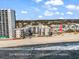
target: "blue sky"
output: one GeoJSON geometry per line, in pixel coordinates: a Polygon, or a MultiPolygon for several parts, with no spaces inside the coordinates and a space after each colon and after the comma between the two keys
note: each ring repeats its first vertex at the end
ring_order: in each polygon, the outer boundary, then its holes
{"type": "Polygon", "coordinates": [[[18,20],[22,19],[26,20],[31,19],[29,20],[43,19],[79,19],[79,0],[0,0],[0,9],[3,9],[1,8],[6,9],[4,8],[9,9],[7,8],[15,10],[16,12],[16,19],[18,20]]]}

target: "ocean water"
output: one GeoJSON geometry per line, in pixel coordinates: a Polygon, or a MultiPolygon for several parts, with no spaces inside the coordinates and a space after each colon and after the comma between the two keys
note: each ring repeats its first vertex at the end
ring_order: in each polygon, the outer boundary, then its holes
{"type": "Polygon", "coordinates": [[[79,50],[79,43],[65,43],[65,44],[53,46],[43,47],[39,48],[35,48],[35,50],[79,50]]]}
{"type": "Polygon", "coordinates": [[[79,42],[73,42],[71,43],[57,43],[53,44],[39,45],[25,46],[16,47],[6,48],[0,48],[0,59],[79,59],[79,42]]]}

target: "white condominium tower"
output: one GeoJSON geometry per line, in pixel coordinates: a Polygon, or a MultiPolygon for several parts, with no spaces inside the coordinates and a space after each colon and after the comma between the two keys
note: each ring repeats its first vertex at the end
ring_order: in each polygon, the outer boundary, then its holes
{"type": "Polygon", "coordinates": [[[15,11],[10,9],[0,9],[0,38],[2,36],[11,38],[15,37],[14,36],[15,22],[16,18],[15,15],[15,11]]]}

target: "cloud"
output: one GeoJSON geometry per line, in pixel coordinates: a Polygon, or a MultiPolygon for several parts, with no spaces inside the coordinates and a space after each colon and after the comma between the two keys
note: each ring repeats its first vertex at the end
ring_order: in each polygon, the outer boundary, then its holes
{"type": "Polygon", "coordinates": [[[22,14],[27,14],[27,11],[21,11],[22,14]]]}
{"type": "Polygon", "coordinates": [[[62,13],[61,11],[60,15],[64,15],[63,11],[62,13]]]}
{"type": "Polygon", "coordinates": [[[79,6],[78,5],[74,5],[68,4],[70,5],[66,5],[65,7],[70,10],[79,10],[79,6]]]}
{"type": "Polygon", "coordinates": [[[61,13],[59,12],[55,12],[55,14],[59,15],[61,13]]]}
{"type": "Polygon", "coordinates": [[[41,16],[38,16],[38,18],[42,18],[44,16],[39,15],[41,16]]]}
{"type": "Polygon", "coordinates": [[[57,11],[59,9],[55,6],[49,5],[43,5],[44,8],[51,11],[57,11]]]}
{"type": "Polygon", "coordinates": [[[38,3],[42,1],[43,0],[33,0],[37,3],[38,3]]]}
{"type": "Polygon", "coordinates": [[[79,6],[77,6],[76,9],[79,10],[79,6]]]}
{"type": "Polygon", "coordinates": [[[73,13],[69,11],[65,14],[72,15],[73,13]]]}
{"type": "Polygon", "coordinates": [[[51,8],[54,10],[59,10],[55,7],[51,8]]]}
{"type": "Polygon", "coordinates": [[[48,7],[48,10],[54,10],[54,11],[58,10],[58,8],[54,7],[48,7]]]}
{"type": "Polygon", "coordinates": [[[63,5],[64,4],[62,0],[49,0],[45,2],[45,5],[63,5]]]}
{"type": "Polygon", "coordinates": [[[53,12],[47,10],[46,12],[45,10],[44,16],[52,16],[53,14],[53,12]]]}
{"type": "Polygon", "coordinates": [[[62,12],[58,12],[58,11],[54,13],[57,15],[64,15],[64,13],[62,12]]]}
{"type": "Polygon", "coordinates": [[[67,5],[66,8],[69,9],[75,9],[77,7],[74,5],[67,5]]]}

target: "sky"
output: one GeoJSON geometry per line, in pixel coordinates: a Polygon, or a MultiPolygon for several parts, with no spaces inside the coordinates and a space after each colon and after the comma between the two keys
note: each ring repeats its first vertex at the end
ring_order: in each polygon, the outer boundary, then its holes
{"type": "Polygon", "coordinates": [[[79,0],[0,0],[0,9],[12,9],[16,11],[16,19],[19,20],[30,20],[45,19],[79,19],[79,0]]]}

